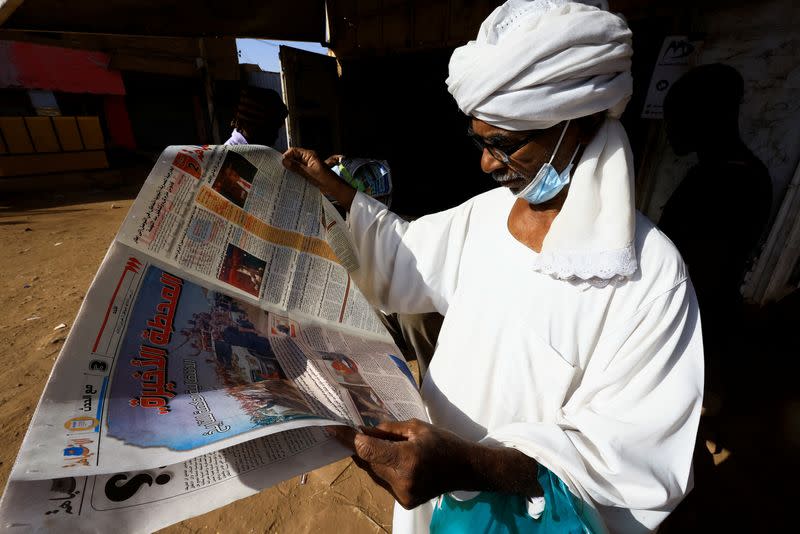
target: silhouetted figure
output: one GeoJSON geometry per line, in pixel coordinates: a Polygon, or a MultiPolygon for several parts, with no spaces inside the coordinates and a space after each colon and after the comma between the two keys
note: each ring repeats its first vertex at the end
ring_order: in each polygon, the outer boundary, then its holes
{"type": "Polygon", "coordinates": [[[719,63],[694,68],[675,83],[666,97],[664,110],[668,139],[678,156],[696,152],[699,161],[688,173],[665,206],[659,225],[679,249],[688,267],[700,306],[707,366],[706,375],[706,391],[719,396],[725,388],[719,381],[736,367],[735,336],[739,330],[741,303],[740,285],[749,261],[754,253],[770,216],[772,188],[767,168],[741,141],[738,124],[739,105],[743,95],[743,78],[734,68],[719,63]]]}
{"type": "Polygon", "coordinates": [[[243,86],[235,114],[231,124],[233,131],[229,140],[223,143],[227,145],[250,144],[257,144],[271,146],[275,144],[278,136],[278,132],[288,115],[288,109],[281,99],[280,95],[274,90],[251,86],[243,86]]]}

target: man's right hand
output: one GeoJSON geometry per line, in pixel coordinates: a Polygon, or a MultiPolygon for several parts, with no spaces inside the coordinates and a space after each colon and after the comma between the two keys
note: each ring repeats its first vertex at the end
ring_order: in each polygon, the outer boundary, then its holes
{"type": "Polygon", "coordinates": [[[291,148],[284,153],[283,164],[286,168],[301,175],[318,188],[325,195],[333,196],[345,209],[349,210],[357,191],[351,187],[339,178],[319,157],[313,150],[298,148],[291,148]]]}

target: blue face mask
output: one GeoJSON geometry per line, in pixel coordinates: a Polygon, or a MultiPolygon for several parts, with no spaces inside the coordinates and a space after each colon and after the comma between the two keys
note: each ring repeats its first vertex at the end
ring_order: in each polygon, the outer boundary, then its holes
{"type": "Polygon", "coordinates": [[[560,174],[556,171],[552,164],[569,125],[569,119],[563,130],[549,162],[542,165],[542,166],[534,178],[524,189],[515,195],[518,198],[522,198],[531,204],[540,204],[548,201],[558,195],[561,191],[570,181],[570,175],[573,165],[572,163],[580,145],[577,147],[565,169],[560,174]]]}

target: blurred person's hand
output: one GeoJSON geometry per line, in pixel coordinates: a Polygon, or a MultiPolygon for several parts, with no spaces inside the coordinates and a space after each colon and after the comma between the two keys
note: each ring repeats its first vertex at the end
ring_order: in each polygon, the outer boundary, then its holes
{"type": "Polygon", "coordinates": [[[344,158],[344,155],[338,154],[334,155],[332,155],[327,158],[324,163],[329,167],[333,167],[333,166],[338,164],[341,163],[344,158]]]}

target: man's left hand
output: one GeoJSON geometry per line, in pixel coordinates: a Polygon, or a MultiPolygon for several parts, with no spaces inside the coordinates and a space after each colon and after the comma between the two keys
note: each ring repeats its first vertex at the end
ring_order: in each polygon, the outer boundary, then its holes
{"type": "Polygon", "coordinates": [[[465,477],[469,471],[469,449],[475,445],[448,431],[418,420],[413,419],[405,422],[383,422],[372,428],[363,428],[363,433],[357,433],[349,427],[329,427],[329,431],[339,440],[354,451],[354,462],[368,472],[375,482],[388,490],[404,508],[411,509],[443,493],[469,485],[465,477]]]}

